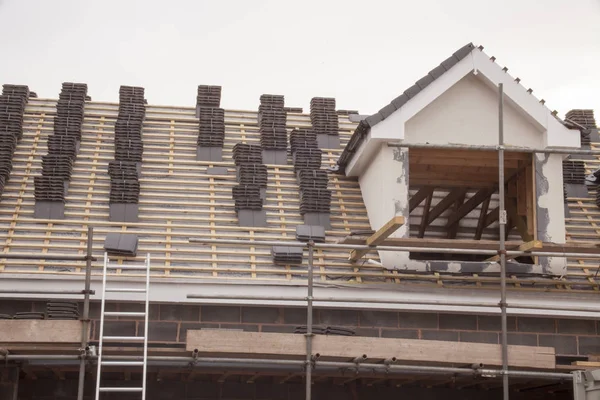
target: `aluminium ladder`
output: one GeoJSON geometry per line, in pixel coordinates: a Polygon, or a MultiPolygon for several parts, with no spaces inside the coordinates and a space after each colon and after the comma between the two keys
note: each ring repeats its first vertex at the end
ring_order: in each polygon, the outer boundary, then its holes
{"type": "Polygon", "coordinates": [[[95,399],[100,400],[100,393],[107,392],[118,392],[141,393],[141,400],[145,400],[146,392],[147,358],[148,340],[149,300],[150,272],[150,255],[147,254],[144,266],[137,266],[125,267],[121,265],[115,266],[109,266],[109,260],[106,252],[104,258],[101,305],[98,353],[97,368],[96,391],[95,399]],[[101,369],[106,366],[131,367],[142,367],[142,387],[100,386],[101,382],[101,369]],[[135,293],[140,293],[145,294],[145,312],[109,312],[105,311],[106,292],[135,293]],[[144,325],[145,327],[143,336],[104,336],[104,322],[106,316],[111,317],[144,317],[144,325]],[[143,343],[143,361],[116,360],[106,361],[103,360],[103,348],[104,342],[112,342],[143,343]],[[145,288],[111,288],[106,285],[108,268],[117,268],[131,270],[146,270],[145,283],[145,288]]]}

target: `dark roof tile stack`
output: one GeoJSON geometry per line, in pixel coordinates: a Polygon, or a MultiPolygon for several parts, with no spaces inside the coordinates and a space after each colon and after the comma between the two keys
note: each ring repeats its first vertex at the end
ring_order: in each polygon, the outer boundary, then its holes
{"type": "Polygon", "coordinates": [[[576,184],[585,184],[585,167],[583,161],[576,161],[567,159],[563,161],[563,183],[576,184]]]}
{"type": "MultiPolygon", "coordinates": [[[[141,87],[121,86],[119,92],[119,112],[115,126],[115,160],[109,163],[108,171],[111,181],[109,200],[110,204],[137,204],[139,200],[140,189],[139,178],[139,165],[142,161],[143,155],[142,129],[146,111],[145,102],[145,89],[141,87]]],[[[126,218],[115,213],[115,220],[126,218]]]]}
{"type": "MultiPolygon", "coordinates": [[[[63,84],[56,107],[56,115],[54,119],[54,130],[53,135],[49,137],[47,142],[48,154],[42,158],[42,175],[34,178],[35,188],[35,200],[42,202],[65,202],[67,184],[70,180],[82,133],[85,99],[87,95],[87,84],[67,82],[63,84]]],[[[36,216],[49,218],[49,214],[41,213],[36,216]]]]}
{"type": "Polygon", "coordinates": [[[260,103],[258,117],[259,128],[261,144],[262,148],[266,150],[287,150],[286,112],[284,109],[284,96],[264,94],[260,96],[260,103]]]}
{"type": "Polygon", "coordinates": [[[336,111],[336,103],[334,98],[324,98],[316,97],[310,100],[310,114],[312,127],[316,134],[339,135],[339,128],[338,115],[336,111]]]}
{"type": "MultiPolygon", "coordinates": [[[[199,85],[198,89],[196,114],[199,119],[199,128],[197,144],[200,148],[222,148],[224,143],[225,131],[224,110],[220,108],[221,92],[221,87],[217,86],[199,85]]],[[[208,161],[221,161],[221,153],[214,153],[215,157],[210,156],[208,161]]],[[[206,154],[212,154],[210,151],[206,154]]]]}
{"type": "Polygon", "coordinates": [[[23,118],[26,104],[27,104],[30,92],[28,86],[3,84],[2,96],[0,94],[0,194],[1,194],[12,170],[13,155],[18,142],[22,138],[23,132],[23,118]]]}
{"type": "Polygon", "coordinates": [[[237,143],[233,149],[233,158],[237,168],[237,179],[239,184],[232,188],[232,196],[235,202],[235,209],[239,217],[239,211],[244,210],[261,211],[263,206],[264,198],[264,194],[267,184],[267,169],[266,165],[262,164],[262,147],[259,145],[253,145],[242,143],[237,143]]]}

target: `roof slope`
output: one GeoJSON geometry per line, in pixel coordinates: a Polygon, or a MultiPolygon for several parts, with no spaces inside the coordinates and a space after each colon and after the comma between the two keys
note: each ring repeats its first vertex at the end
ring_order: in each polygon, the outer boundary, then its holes
{"type": "MultiPolygon", "coordinates": [[[[231,153],[233,145],[241,141],[256,143],[260,141],[256,111],[225,111],[226,134],[223,163],[200,162],[195,159],[198,124],[194,107],[148,106],[142,133],[145,147],[141,175],[139,223],[110,222],[108,216],[109,178],[106,165],[113,159],[114,127],[119,105],[112,103],[86,102],[81,147],[76,160],[65,206],[66,220],[34,220],[33,177],[39,173],[56,109],[56,100],[31,99],[26,108],[24,135],[16,150],[13,169],[0,202],[0,239],[4,244],[3,252],[66,255],[84,255],[87,225],[95,228],[94,254],[100,256],[106,234],[112,232],[138,233],[139,237],[138,257],[134,258],[115,258],[115,263],[125,265],[142,264],[146,251],[152,254],[153,276],[165,279],[197,279],[283,282],[306,281],[306,266],[274,265],[268,248],[188,244],[189,237],[279,240],[283,242],[295,239],[295,226],[302,223],[299,207],[298,187],[292,165],[268,166],[267,211],[268,226],[264,228],[238,227],[230,190],[236,183],[231,153]],[[205,170],[211,165],[225,166],[229,172],[227,176],[208,176],[205,170]]],[[[500,280],[495,276],[456,275],[444,272],[427,274],[386,270],[370,263],[352,264],[347,262],[349,251],[317,249],[315,253],[315,280],[324,283],[414,283],[469,288],[497,286],[500,280]]],[[[327,232],[327,241],[335,242],[353,232],[370,229],[358,181],[330,173],[329,186],[332,191],[332,229],[327,232]]],[[[598,263],[582,260],[574,260],[569,263],[568,274],[564,279],[510,277],[509,282],[513,288],[566,291],[600,289],[595,273],[598,263]]],[[[0,274],[16,274],[29,277],[82,275],[84,262],[59,261],[0,260],[0,274]]],[[[573,217],[569,221],[569,239],[599,240],[600,232],[596,226],[600,218],[592,199],[569,199],[573,217]]],[[[325,150],[324,165],[333,166],[356,126],[346,115],[339,115],[341,148],[325,150]]],[[[287,129],[310,126],[309,114],[290,113],[287,120],[287,129]]],[[[587,161],[589,168],[597,168],[600,160],[587,161]]],[[[112,273],[124,276],[134,273],[116,269],[112,273]]],[[[93,265],[99,271],[102,261],[96,261],[93,265]]],[[[372,252],[367,257],[377,260],[377,254],[372,252]]]]}
{"type": "Polygon", "coordinates": [[[460,48],[436,67],[410,87],[403,92],[403,93],[381,109],[376,113],[362,120],[357,127],[340,157],[338,161],[338,164],[342,170],[346,167],[352,156],[360,146],[366,135],[371,128],[388,117],[415,96],[422,90],[467,56],[475,47],[472,43],[468,43],[460,48]]]}

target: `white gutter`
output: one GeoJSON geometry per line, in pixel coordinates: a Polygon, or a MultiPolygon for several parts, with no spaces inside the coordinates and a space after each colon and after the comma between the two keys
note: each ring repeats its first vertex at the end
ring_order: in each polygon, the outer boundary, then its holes
{"type": "MultiPolygon", "coordinates": [[[[374,310],[499,315],[499,290],[465,289],[453,289],[393,284],[353,285],[315,284],[314,292],[315,306],[320,308],[374,310]],[[438,302],[442,304],[407,304],[412,301],[438,302]],[[343,301],[329,302],[319,302],[318,298],[333,298],[343,301]],[[466,306],[449,306],[442,303],[464,303],[466,306]],[[376,303],[379,299],[388,303],[376,303]],[[477,304],[486,306],[472,306],[467,304],[477,304]]],[[[305,298],[307,291],[304,282],[277,283],[269,282],[243,283],[236,280],[218,281],[201,280],[191,277],[187,280],[170,278],[151,280],[150,301],[154,303],[175,303],[254,306],[305,307],[306,301],[262,300],[261,296],[292,298],[305,298]],[[214,296],[214,299],[188,299],[186,295],[214,296]],[[257,299],[232,300],[219,297],[253,297],[257,299]]],[[[600,298],[597,292],[583,293],[534,292],[508,291],[507,302],[514,307],[508,309],[508,315],[561,318],[600,319],[600,298]],[[553,303],[565,308],[583,311],[519,308],[519,305],[529,307],[537,305],[547,307],[553,303]]],[[[0,282],[0,290],[42,290],[50,288],[58,290],[83,290],[83,281],[80,277],[52,276],[24,278],[22,274],[3,273],[0,282]]],[[[108,277],[112,287],[144,288],[143,279],[108,277]]],[[[0,294],[0,298],[11,299],[40,299],[57,298],[82,299],[80,295],[22,295],[0,294]]],[[[107,301],[141,301],[137,294],[110,292],[107,301]]],[[[99,300],[101,278],[96,276],[92,278],[91,290],[96,290],[96,295],[91,296],[91,300],[99,300]]]]}

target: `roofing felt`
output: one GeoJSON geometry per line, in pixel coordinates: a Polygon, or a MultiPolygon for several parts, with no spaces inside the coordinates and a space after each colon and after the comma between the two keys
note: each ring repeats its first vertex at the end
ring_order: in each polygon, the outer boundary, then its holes
{"type": "MultiPolygon", "coordinates": [[[[139,210],[137,222],[111,222],[109,218],[110,178],[107,165],[114,160],[114,127],[118,112],[118,103],[86,102],[81,145],[73,166],[72,178],[65,198],[64,219],[41,220],[34,218],[34,178],[41,172],[42,158],[47,152],[47,141],[52,132],[57,100],[31,99],[25,110],[23,139],[18,143],[13,161],[14,165],[0,202],[0,241],[4,241],[4,252],[61,255],[80,255],[85,253],[87,225],[94,226],[94,254],[101,255],[107,233],[129,233],[138,235],[139,244],[136,258],[115,258],[115,262],[125,265],[143,265],[146,252],[152,255],[152,275],[164,278],[287,282],[307,280],[307,265],[275,265],[270,248],[190,244],[188,238],[221,238],[279,240],[282,246],[296,239],[296,227],[302,224],[300,189],[290,157],[287,165],[268,165],[267,193],[263,207],[266,217],[266,227],[239,227],[231,188],[237,185],[235,165],[232,158],[232,147],[238,143],[258,144],[260,140],[256,111],[225,110],[225,138],[222,162],[196,161],[198,123],[194,107],[171,107],[148,105],[142,131],[144,151],[140,172],[139,210]],[[211,174],[215,167],[221,168],[218,176],[211,174]]],[[[349,251],[315,249],[315,280],[324,283],[416,283],[423,285],[480,288],[496,287],[499,282],[498,276],[457,275],[449,272],[425,273],[389,271],[373,263],[348,263],[349,251]]],[[[354,232],[371,230],[357,179],[329,172],[328,187],[331,191],[331,228],[326,231],[326,242],[336,242],[354,232]]],[[[599,264],[586,260],[570,260],[566,277],[559,279],[515,276],[509,277],[509,287],[521,290],[600,291],[600,283],[595,274],[599,264]]],[[[593,191],[587,198],[568,198],[572,216],[566,220],[569,240],[597,241],[600,237],[600,216],[593,191]]],[[[82,275],[84,262],[39,260],[0,260],[1,272],[28,276],[53,274],[82,275]]],[[[339,115],[340,148],[323,150],[322,169],[333,167],[356,127],[345,115],[339,115]]],[[[287,117],[287,130],[310,128],[310,115],[290,112],[287,117]]],[[[585,160],[587,173],[600,167],[600,159],[585,160]]],[[[110,273],[126,276],[136,272],[116,269],[110,273]]],[[[93,264],[97,272],[103,264],[100,256],[93,264]]],[[[378,261],[377,252],[370,252],[366,257],[378,261]]]]}

